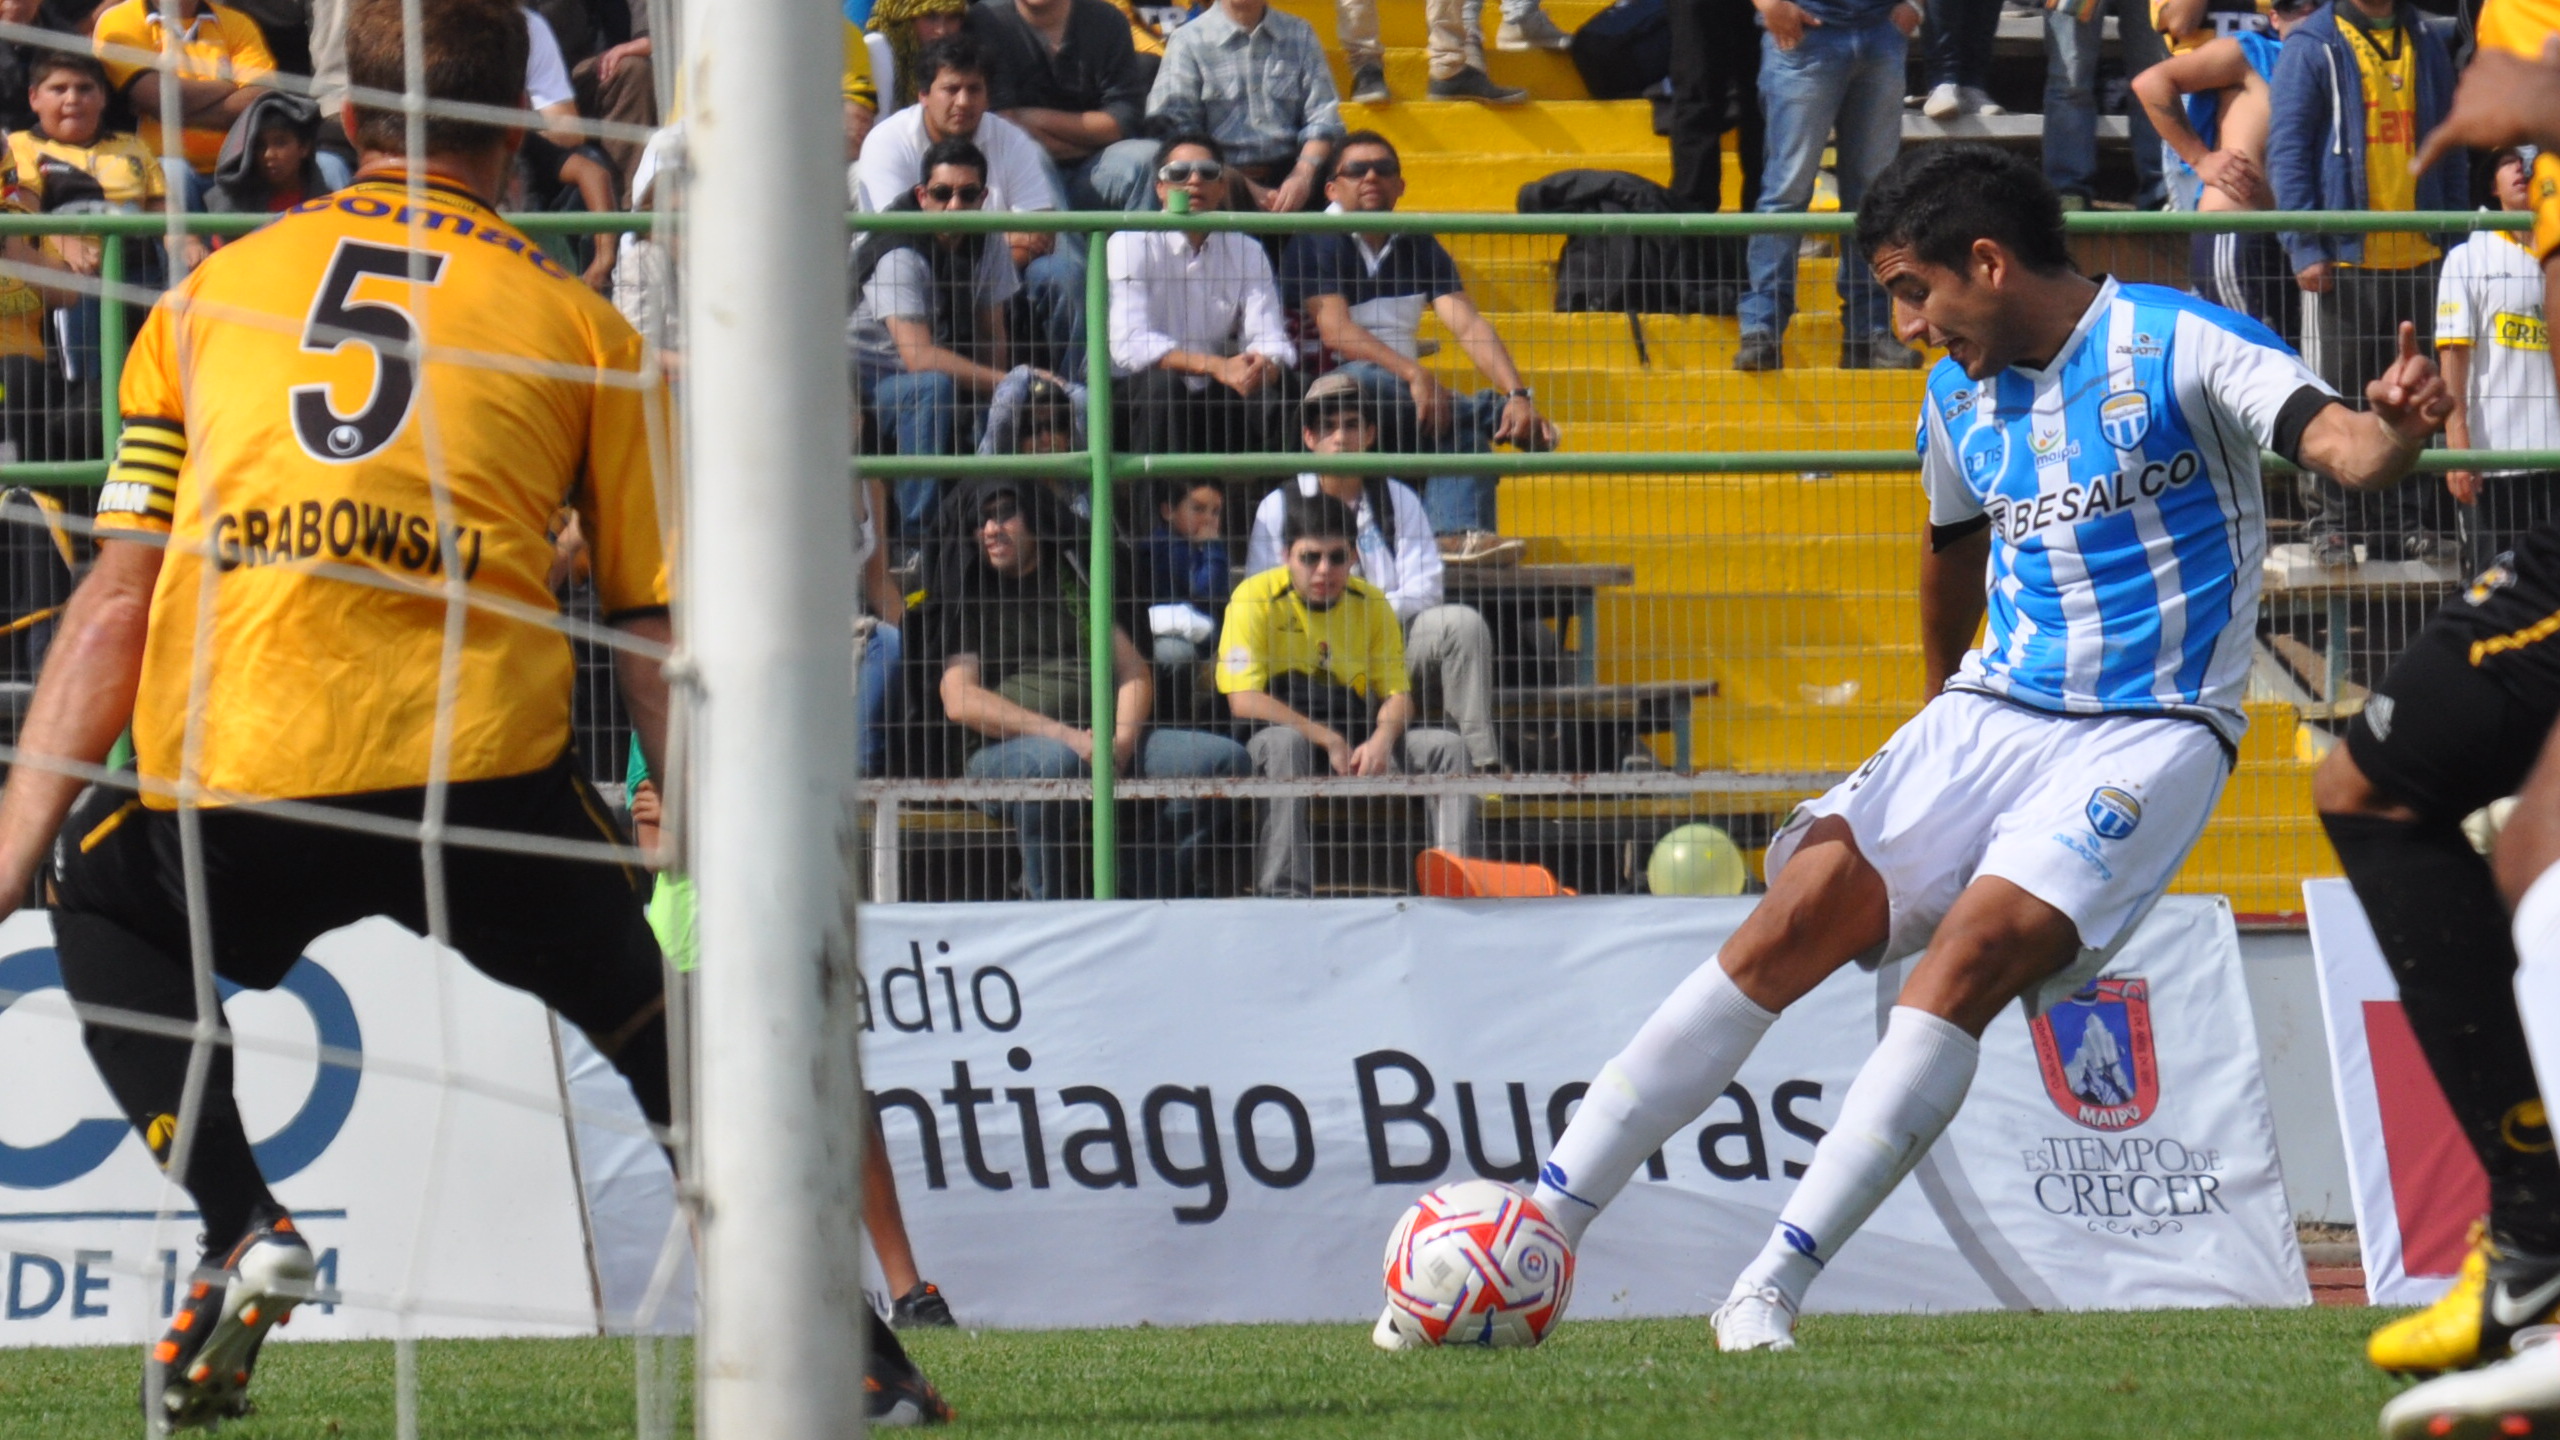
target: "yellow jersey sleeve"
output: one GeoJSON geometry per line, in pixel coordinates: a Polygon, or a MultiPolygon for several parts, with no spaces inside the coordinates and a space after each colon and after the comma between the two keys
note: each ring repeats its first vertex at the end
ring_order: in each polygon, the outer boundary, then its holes
{"type": "Polygon", "coordinates": [[[1222,694],[1268,691],[1270,680],[1270,618],[1274,601],[1268,585],[1249,581],[1235,590],[1225,611],[1216,674],[1217,689],[1222,694]]]}
{"type": "Polygon", "coordinates": [[[2547,261],[2560,247],[2560,157],[2547,152],[2537,156],[2528,188],[2536,221],[2529,245],[2537,261],[2547,261]]]}
{"type": "Polygon", "coordinates": [[[150,67],[131,58],[122,58],[116,53],[119,47],[143,52],[153,49],[149,34],[149,18],[145,8],[146,0],[128,0],[97,17],[92,35],[96,56],[106,71],[113,88],[121,92],[135,76],[150,67]]]}
{"type": "Polygon", "coordinates": [[[214,10],[224,47],[228,51],[233,83],[245,85],[276,70],[277,63],[258,23],[246,13],[225,6],[214,10]]]}
{"type": "Polygon", "coordinates": [[[670,402],[662,381],[641,381],[642,337],[629,332],[601,358],[600,373],[589,412],[585,467],[573,499],[589,544],[598,603],[607,620],[662,610],[669,604],[669,583],[657,503],[656,476],[670,402]]]}
{"type": "Polygon", "coordinates": [[[174,346],[172,314],[167,299],[153,306],[127,357],[117,401],[123,417],[121,438],[97,500],[95,523],[99,531],[125,530],[164,535],[171,531],[180,472],[187,450],[183,399],[174,346]]]}
{"type": "Polygon", "coordinates": [[[877,113],[880,107],[876,86],[872,77],[868,47],[862,30],[847,20],[843,23],[844,53],[841,93],[843,101],[861,104],[877,113]]]}
{"type": "Polygon", "coordinates": [[[2547,40],[2560,29],[2560,0],[2488,0],[2477,21],[2477,41],[2483,46],[2502,49],[2527,60],[2539,60],[2547,40]]]}

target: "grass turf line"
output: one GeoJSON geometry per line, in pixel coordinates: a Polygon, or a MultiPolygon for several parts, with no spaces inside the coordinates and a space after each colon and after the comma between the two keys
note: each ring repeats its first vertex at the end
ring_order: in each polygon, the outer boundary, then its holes
{"type": "MultiPolygon", "coordinates": [[[[1063,1332],[910,1333],[908,1347],[961,1413],[955,1434],[1013,1437],[1496,1437],[1804,1436],[1862,1440],[1995,1437],[2318,1437],[2372,1435],[2376,1410],[2396,1385],[2363,1364],[2362,1339],[2390,1311],[2327,1309],[1807,1318],[1795,1355],[1718,1356],[1703,1320],[1570,1323],[1538,1351],[1382,1355],[1359,1326],[1251,1326],[1063,1332]]],[[[424,1341],[421,1345],[422,1434],[493,1440],[600,1440],[634,1433],[634,1356],[629,1340],[424,1341]]],[[[270,1345],[254,1388],[262,1413],[221,1431],[226,1440],[392,1435],[392,1348],[378,1342],[270,1345]]],[[[0,1351],[0,1436],[45,1440],[125,1440],[137,1433],[138,1350],[0,1351]]]]}

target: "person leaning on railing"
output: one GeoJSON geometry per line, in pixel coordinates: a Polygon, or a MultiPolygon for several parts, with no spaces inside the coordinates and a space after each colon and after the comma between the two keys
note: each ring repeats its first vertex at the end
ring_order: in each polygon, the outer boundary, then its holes
{"type": "MultiPolygon", "coordinates": [[[[1281,257],[1280,282],[1285,302],[1306,313],[1326,348],[1344,361],[1339,370],[1361,386],[1383,450],[1478,454],[1506,442],[1526,451],[1552,451],[1561,439],[1557,427],[1542,415],[1500,335],[1467,294],[1454,259],[1436,237],[1421,234],[1321,233],[1293,236],[1281,257]],[[1437,317],[1495,389],[1453,395],[1421,361],[1419,331],[1426,309],[1437,317]]],[[[1399,153],[1387,137],[1366,129],[1346,137],[1336,152],[1325,192],[1346,213],[1391,213],[1405,192],[1399,153]]],[[[1443,475],[1425,480],[1423,494],[1434,533],[1496,532],[1496,476],[1443,475]]]]}
{"type": "MultiPolygon", "coordinates": [[[[957,518],[974,525],[967,562],[931,600],[924,618],[938,628],[939,698],[947,718],[967,734],[966,777],[975,780],[1064,780],[1089,776],[1095,752],[1089,612],[1099,602],[1078,536],[1082,528],[1051,493],[1034,481],[973,480],[958,496],[957,518]]],[[[1114,604],[1111,636],[1116,726],[1108,741],[1117,774],[1140,778],[1239,778],[1252,772],[1245,748],[1222,735],[1152,727],[1153,673],[1130,637],[1142,623],[1134,601],[1114,604]]],[[[1086,894],[1087,879],[1071,854],[1084,831],[1074,802],[1000,799],[981,808],[1012,825],[1020,845],[1023,891],[1035,901],[1086,894]]],[[[1127,891],[1137,898],[1166,898],[1196,894],[1199,856],[1221,802],[1186,798],[1163,802],[1163,839],[1140,846],[1127,891]]]]}
{"type": "MultiPolygon", "coordinates": [[[[1118,399],[1118,432],[1134,453],[1272,452],[1286,448],[1297,348],[1289,334],[1268,258],[1258,242],[1238,232],[1182,230],[1114,233],[1107,242],[1110,353],[1118,399]]],[[[1222,209],[1232,180],[1218,141],[1195,133],[1172,136],[1159,145],[1156,189],[1160,197],[1184,190],[1194,212],[1222,209]]]]}
{"type": "MultiPolygon", "coordinates": [[[[865,236],[853,251],[851,289],[857,299],[847,330],[858,397],[869,422],[896,455],[952,455],[973,444],[983,400],[1003,380],[1009,365],[1005,308],[1019,287],[1009,249],[1000,236],[975,233],[878,232],[865,236]]],[[[890,209],[942,213],[978,210],[986,198],[987,159],[971,141],[954,137],[932,145],[921,160],[919,182],[890,209]]],[[[903,479],[895,487],[902,534],[921,536],[940,494],[939,480],[903,479]]]]}
{"type": "MultiPolygon", "coordinates": [[[[2274,78],[2267,165],[2277,209],[2287,211],[2447,211],[2467,208],[2467,172],[2461,157],[2446,157],[2417,174],[2410,167],[2420,137],[2441,122],[2451,101],[2455,77],[2449,55],[2421,12],[2399,0],[2334,0],[2300,24],[2285,40],[2274,78]]],[[[2326,382],[2352,397],[2393,364],[2399,325],[2413,323],[2422,342],[2432,336],[2438,247],[2425,233],[2401,231],[2358,234],[2287,232],[2283,239],[2303,300],[2300,352],[2326,382]]],[[[2371,559],[2451,560],[2452,546],[2434,487],[2405,486],[2379,492],[2349,493],[2329,478],[2305,472],[2301,484],[2312,556],[2324,565],[2352,565],[2360,542],[2371,559]]]]}
{"type": "MultiPolygon", "coordinates": [[[[1384,591],[1353,574],[1359,528],[1350,508],[1329,494],[1287,496],[1281,532],[1284,563],[1237,586],[1226,612],[1215,679],[1236,719],[1259,727],[1246,744],[1259,775],[1288,780],[1323,774],[1372,777],[1394,773],[1465,774],[1468,745],[1450,730],[1412,727],[1415,705],[1397,616],[1384,591]]],[[[1255,890],[1266,897],[1312,894],[1314,866],[1305,795],[1288,795],[1265,801],[1255,890]]],[[[1431,844],[1463,854],[1472,850],[1476,811],[1473,796],[1452,792],[1432,805],[1431,844]]]]}

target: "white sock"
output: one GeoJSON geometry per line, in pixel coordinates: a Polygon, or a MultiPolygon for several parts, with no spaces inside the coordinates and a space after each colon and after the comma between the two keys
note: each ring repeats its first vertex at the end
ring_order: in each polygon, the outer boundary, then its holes
{"type": "Polygon", "coordinates": [[[2519,965],[2514,982],[2519,1014],[2542,1095],[2560,1095],[2560,863],[2542,871],[2516,906],[2512,929],[2519,965]]]}
{"type": "Polygon", "coordinates": [[[1823,1138],[1764,1249],[1736,1281],[1735,1294],[1773,1284],[1798,1306],[1815,1275],[1866,1220],[1940,1134],[1960,1107],[1976,1071],[1979,1042],[1953,1023],[1918,1009],[1896,1006],[1876,1050],[1859,1071],[1843,1099],[1837,1124],[1823,1138]]]}
{"type": "Polygon", "coordinates": [[[1595,1217],[1625,1185],[1638,1165],[1722,1094],[1777,1015],[1749,1000],[1712,956],[1667,997],[1622,1051],[1603,1066],[1540,1174],[1533,1199],[1575,1245],[1595,1217]]]}

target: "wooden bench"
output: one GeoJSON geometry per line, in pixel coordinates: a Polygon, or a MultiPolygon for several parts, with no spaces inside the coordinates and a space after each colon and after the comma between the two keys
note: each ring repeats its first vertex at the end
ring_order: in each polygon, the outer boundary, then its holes
{"type": "Polygon", "coordinates": [[[2470,580],[2458,565],[2407,561],[2364,560],[2352,566],[2323,567],[2312,561],[2308,544],[2292,543],[2271,546],[2262,567],[2262,598],[2270,614],[2279,619],[2296,610],[2315,607],[2322,613],[2326,632],[2326,653],[2314,651],[2287,636],[2274,649],[2304,682],[2316,688],[2325,711],[2305,718],[2344,718],[2353,712],[2361,693],[2348,682],[2351,600],[2408,600],[2432,604],[2470,580]]]}
{"type": "Polygon", "coordinates": [[[1493,693],[1496,719],[1514,721],[1560,719],[1581,722],[1626,724],[1642,735],[1669,733],[1673,738],[1674,769],[1682,774],[1692,770],[1692,717],[1695,700],[1715,697],[1719,687],[1715,681],[1681,681],[1612,685],[1584,684],[1550,687],[1499,688],[1493,693]]]}
{"type": "Polygon", "coordinates": [[[1559,621],[1559,640],[1563,640],[1564,621],[1572,622],[1572,655],[1579,684],[1586,687],[1597,686],[1598,650],[1596,597],[1599,589],[1632,586],[1635,576],[1631,566],[1601,564],[1526,564],[1518,565],[1452,565],[1444,571],[1444,592],[1448,601],[1472,605],[1481,611],[1497,606],[1525,619],[1559,621]]]}

